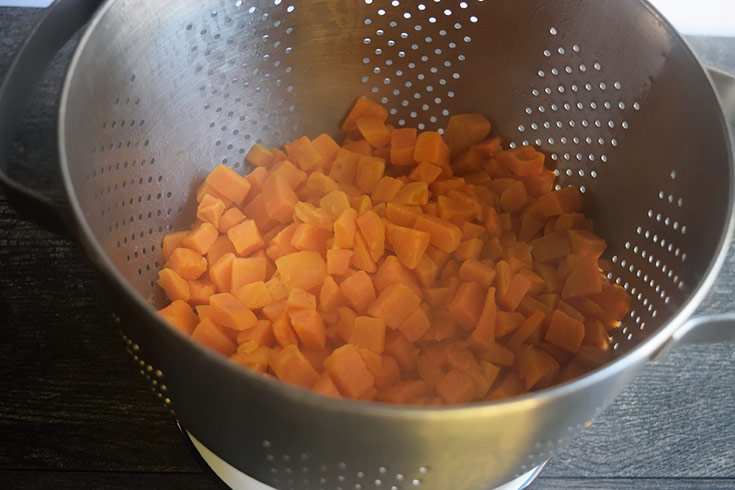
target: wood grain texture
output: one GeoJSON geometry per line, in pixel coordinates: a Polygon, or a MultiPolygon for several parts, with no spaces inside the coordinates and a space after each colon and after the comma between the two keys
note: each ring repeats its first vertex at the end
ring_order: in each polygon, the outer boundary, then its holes
{"type": "Polygon", "coordinates": [[[152,490],[163,489],[192,490],[217,489],[205,474],[175,473],[85,472],[72,471],[66,472],[50,471],[44,472],[14,471],[0,470],[0,487],[8,489],[21,488],[25,490],[43,490],[47,489],[64,490],[98,489],[115,490],[140,489],[152,490]]]}
{"type": "MultiPolygon", "coordinates": [[[[218,488],[202,472],[184,444],[170,415],[136,371],[108,314],[97,278],[77,247],[19,219],[0,196],[0,432],[0,488],[62,489],[71,488],[218,488]]],[[[677,347],[657,363],[650,364],[594,424],[554,457],[532,488],[643,488],[648,489],[735,488],[735,343],[677,347]]],[[[52,194],[61,192],[55,162],[55,110],[61,78],[73,46],[71,42],[58,57],[37,90],[25,116],[13,157],[14,162],[26,164],[31,170],[14,174],[52,194]]],[[[0,74],[4,73],[24,35],[41,13],[35,9],[0,9],[0,74]]],[[[698,313],[734,311],[735,248],[733,244],[722,273],[698,313]]],[[[698,38],[694,44],[711,65],[735,64],[735,46],[698,38]]]]}
{"type": "Polygon", "coordinates": [[[629,490],[633,489],[664,490],[730,490],[735,488],[735,480],[729,479],[664,479],[624,478],[615,479],[609,478],[600,478],[595,480],[574,478],[540,479],[532,484],[528,489],[533,490],[629,490]]]}

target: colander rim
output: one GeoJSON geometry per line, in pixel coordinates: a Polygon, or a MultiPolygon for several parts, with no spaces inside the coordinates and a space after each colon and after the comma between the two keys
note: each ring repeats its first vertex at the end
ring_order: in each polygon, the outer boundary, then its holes
{"type": "Polygon", "coordinates": [[[721,102],[710,77],[688,44],[666,19],[646,0],[636,1],[655,16],[693,63],[692,68],[699,71],[709,84],[708,88],[716,98],[719,110],[716,115],[720,123],[719,129],[724,131],[730,174],[725,224],[719,238],[717,248],[702,277],[688,298],[665,324],[657,332],[609,363],[578,378],[530,393],[504,400],[488,402],[476,402],[461,405],[427,406],[398,405],[379,402],[368,402],[326,396],[265,377],[233,362],[227,358],[196,342],[163,320],[149,302],[134,290],[114,265],[93,233],[74,191],[66,143],[66,127],[64,117],[67,111],[70,88],[76,69],[88,43],[102,22],[105,15],[118,0],[105,0],[88,24],[75,50],[65,75],[59,105],[57,133],[60,165],[65,188],[78,230],[79,240],[102,274],[107,275],[127,298],[147,313],[151,321],[157,322],[159,328],[168,329],[186,341],[201,359],[218,364],[221,369],[238,371],[236,376],[243,377],[249,382],[272,391],[285,400],[317,406],[323,409],[338,412],[369,412],[372,416],[433,418],[439,413],[465,417],[490,410],[509,411],[522,404],[542,404],[595,385],[653,357],[683,324],[687,322],[712,286],[724,262],[735,227],[735,166],[733,158],[734,137],[728,129],[721,102]]]}

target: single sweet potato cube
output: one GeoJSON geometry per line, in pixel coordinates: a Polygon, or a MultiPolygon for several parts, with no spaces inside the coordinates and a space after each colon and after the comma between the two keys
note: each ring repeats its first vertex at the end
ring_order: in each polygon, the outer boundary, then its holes
{"type": "MultiPolygon", "coordinates": [[[[319,203],[320,207],[334,219],[338,218],[346,209],[350,208],[350,203],[346,193],[340,190],[335,190],[330,192],[321,198],[319,203]]],[[[329,232],[332,230],[333,220],[330,224],[329,232]]]]}
{"type": "Polygon", "coordinates": [[[329,175],[335,182],[342,184],[352,184],[354,183],[361,155],[352,151],[342,148],[336,157],[332,165],[329,175]]]}
{"type": "Polygon", "coordinates": [[[232,295],[228,293],[219,293],[214,295],[210,298],[211,314],[211,318],[218,324],[239,331],[254,327],[257,323],[257,319],[254,313],[246,307],[232,295]]]}
{"type": "Polygon", "coordinates": [[[315,251],[300,251],[281,257],[276,260],[276,266],[279,273],[287,290],[298,288],[308,291],[322,284],[323,281],[326,276],[326,265],[320,254],[315,251]]]}
{"type": "Polygon", "coordinates": [[[175,249],[164,266],[173,270],[186,280],[194,280],[199,278],[207,269],[207,260],[202,255],[195,251],[184,247],[180,247],[175,249]]]}
{"type": "Polygon", "coordinates": [[[348,132],[357,129],[357,120],[361,118],[371,117],[383,121],[387,119],[388,112],[382,105],[366,97],[360,97],[356,102],[341,127],[343,132],[348,132]]]}
{"type": "Polygon", "coordinates": [[[418,340],[429,330],[431,323],[423,308],[417,308],[412,314],[408,316],[398,328],[409,341],[414,342],[418,340]]]}
{"type": "Polygon", "coordinates": [[[372,259],[370,251],[366,242],[360,233],[355,233],[355,244],[353,248],[353,255],[351,261],[351,265],[358,269],[371,273],[376,272],[376,264],[372,259]]]}
{"type": "Polygon", "coordinates": [[[219,222],[223,213],[225,212],[225,204],[219,199],[207,194],[203,198],[199,204],[197,210],[197,218],[203,221],[211,223],[214,227],[219,228],[219,222]]]}
{"type": "MultiPolygon", "coordinates": [[[[254,220],[258,227],[258,229],[265,233],[272,229],[274,227],[280,223],[271,217],[268,213],[267,207],[270,203],[267,202],[264,193],[261,193],[254,196],[243,208],[243,213],[250,219],[254,220]]],[[[292,212],[290,211],[289,217],[292,216],[292,212]]]]}
{"type": "Polygon", "coordinates": [[[370,210],[355,219],[355,221],[361,235],[364,240],[371,258],[373,262],[377,262],[383,255],[385,250],[385,226],[380,218],[374,211],[370,210]]]}
{"type": "Polygon", "coordinates": [[[349,344],[366,348],[379,354],[382,354],[385,344],[385,337],[386,329],[385,322],[381,319],[365,316],[358,316],[355,319],[349,340],[349,344]]]}
{"type": "Polygon", "coordinates": [[[290,244],[295,250],[309,250],[323,252],[326,250],[327,242],[331,235],[326,230],[316,227],[309,223],[301,223],[296,226],[290,244]]]}
{"type": "Polygon", "coordinates": [[[280,301],[288,297],[288,291],[283,282],[279,274],[274,274],[269,280],[265,282],[266,286],[273,297],[275,301],[280,301]]]}
{"type": "Polygon", "coordinates": [[[317,380],[314,385],[312,389],[316,392],[329,396],[342,397],[338,389],[331,378],[328,372],[323,372],[317,380]]]}
{"type": "Polygon", "coordinates": [[[380,179],[384,176],[385,166],[385,162],[382,158],[362,156],[359,160],[354,182],[355,186],[364,192],[369,194],[374,191],[380,179]]]}
{"type": "Polygon", "coordinates": [[[410,269],[415,269],[428,247],[431,240],[431,232],[414,229],[389,223],[386,228],[386,237],[401,264],[410,269]]]}
{"type": "Polygon", "coordinates": [[[603,283],[603,276],[599,269],[597,258],[593,255],[581,255],[577,257],[577,263],[573,267],[562,288],[562,298],[567,299],[593,295],[598,294],[602,291],[603,283]]]}
{"type": "Polygon", "coordinates": [[[348,208],[334,221],[334,246],[342,248],[354,248],[355,236],[357,227],[356,223],[357,213],[354,209],[348,208]]]}
{"type": "Polygon", "coordinates": [[[413,271],[418,282],[422,287],[427,288],[431,287],[434,283],[438,271],[438,267],[434,261],[426,254],[422,255],[413,271]]]}
{"type": "Polygon", "coordinates": [[[262,373],[266,372],[272,351],[270,347],[252,342],[254,348],[240,351],[240,349],[230,357],[231,360],[248,368],[262,373]]]}
{"type": "MultiPolygon", "coordinates": [[[[450,149],[453,156],[469,148],[474,145],[480,144],[488,135],[492,126],[484,115],[477,113],[466,113],[451,116],[444,133],[444,140],[450,149]]],[[[500,148],[500,142],[498,141],[497,147],[500,148]]],[[[485,156],[492,156],[492,153],[485,156]]]]}
{"type": "Polygon", "coordinates": [[[324,349],[326,345],[325,327],[320,314],[314,309],[302,308],[296,309],[288,309],[287,313],[295,332],[306,349],[324,349]]]}
{"type": "Polygon", "coordinates": [[[237,339],[237,344],[244,344],[247,342],[253,341],[262,346],[273,347],[276,343],[272,328],[272,322],[269,320],[258,320],[256,326],[239,332],[237,339]]]}
{"type": "Polygon", "coordinates": [[[316,296],[298,288],[294,288],[289,293],[286,305],[288,309],[316,309],[316,296]]]}
{"type": "Polygon", "coordinates": [[[585,334],[585,328],[583,323],[571,317],[567,314],[557,309],[553,312],[550,323],[545,335],[545,340],[570,352],[575,353],[579,350],[585,334]]]}
{"type": "Polygon", "coordinates": [[[501,208],[506,212],[513,213],[517,213],[527,204],[528,200],[527,192],[523,183],[519,181],[516,181],[501,193],[500,200],[501,208]]]}
{"type": "Polygon", "coordinates": [[[422,380],[407,380],[405,381],[399,381],[380,393],[379,399],[384,402],[398,404],[402,404],[411,403],[411,401],[427,392],[429,388],[426,382],[422,380]]]}
{"type": "Polygon", "coordinates": [[[436,390],[448,404],[457,404],[468,403],[474,399],[477,391],[474,380],[468,375],[456,369],[451,369],[437,382],[436,390]]]}
{"type": "Polygon", "coordinates": [[[264,247],[265,244],[255,221],[248,219],[235,226],[228,231],[227,235],[239,255],[246,256],[259,249],[264,247]]]}
{"type": "Polygon", "coordinates": [[[284,311],[273,321],[272,326],[273,334],[278,344],[284,347],[294,344],[298,344],[298,338],[294,330],[289,317],[285,309],[285,300],[284,302],[284,311]]]}
{"type": "Polygon", "coordinates": [[[506,343],[510,349],[516,350],[538,329],[546,317],[545,313],[541,311],[535,311],[523,321],[523,322],[512,334],[507,340],[506,343]]]}
{"type": "Polygon", "coordinates": [[[325,279],[320,291],[319,300],[319,306],[321,311],[325,313],[329,313],[337,311],[337,308],[345,301],[336,282],[332,276],[328,275],[325,279]]]}
{"type": "Polygon", "coordinates": [[[311,142],[313,146],[321,156],[323,158],[317,163],[318,168],[322,169],[325,173],[328,173],[336,156],[339,152],[340,148],[333,138],[326,133],[322,133],[311,142]]]}
{"type": "Polygon", "coordinates": [[[232,265],[236,257],[234,253],[229,252],[222,255],[217,261],[210,265],[209,273],[209,277],[218,292],[222,293],[231,291],[232,277],[232,265]]]}
{"type": "Polygon", "coordinates": [[[219,224],[218,228],[221,233],[227,233],[230,229],[239,224],[247,218],[237,207],[233,207],[223,212],[219,220],[219,224]]]}
{"type": "MultiPolygon", "coordinates": [[[[263,205],[268,216],[277,222],[284,223],[291,221],[298,198],[289,182],[285,178],[278,176],[271,176],[264,185],[262,196],[263,201],[263,205]]],[[[249,216],[247,207],[244,212],[249,216]]],[[[250,201],[252,206],[254,201],[250,201]]]]}
{"type": "Polygon", "coordinates": [[[308,177],[304,185],[300,189],[300,196],[302,200],[318,199],[329,193],[338,189],[338,184],[330,177],[319,172],[312,172],[308,177]]]}
{"type": "Polygon", "coordinates": [[[322,159],[321,155],[306,136],[302,136],[302,137],[285,145],[284,148],[290,161],[294,163],[304,170],[307,171],[317,166],[317,165],[322,159]]]}
{"type": "Polygon", "coordinates": [[[273,298],[264,281],[258,281],[246,284],[239,288],[236,293],[236,297],[247,309],[261,309],[274,302],[273,298]]]}
{"type": "Polygon", "coordinates": [[[462,232],[459,227],[451,223],[431,215],[421,215],[417,217],[414,228],[419,231],[424,231],[430,234],[430,243],[445,252],[450,253],[454,252],[460,245],[462,236],[462,232]]]}
{"type": "Polygon", "coordinates": [[[538,201],[539,209],[545,217],[557,216],[566,213],[580,212],[581,206],[581,194],[579,188],[572,186],[568,186],[558,190],[553,191],[540,197],[538,201]]]}
{"type": "Polygon", "coordinates": [[[407,166],[415,164],[414,153],[417,140],[417,132],[416,128],[396,128],[391,133],[390,156],[390,161],[393,165],[400,166],[407,166]]]}
{"type": "Polygon", "coordinates": [[[217,238],[219,233],[216,227],[210,223],[206,222],[202,222],[191,231],[181,242],[181,246],[195,251],[202,255],[206,254],[217,238]]]}
{"type": "Polygon", "coordinates": [[[516,373],[519,378],[524,381],[524,385],[527,390],[532,388],[538,384],[546,377],[554,374],[559,368],[558,362],[549,354],[543,350],[532,346],[526,346],[518,351],[517,360],[515,367],[516,373]]]}
{"type": "Polygon", "coordinates": [[[537,151],[531,146],[521,146],[516,148],[499,151],[493,156],[497,161],[512,171],[515,176],[520,177],[525,177],[530,175],[539,174],[544,170],[544,163],[545,157],[543,153],[537,151]]]}
{"type": "Polygon", "coordinates": [[[525,276],[521,274],[514,274],[510,280],[506,289],[502,293],[498,295],[497,301],[498,305],[506,311],[512,312],[515,311],[523,298],[527,293],[531,286],[530,280],[525,276]]]}
{"type": "Polygon", "coordinates": [[[391,202],[386,203],[386,218],[394,224],[410,228],[414,226],[417,216],[423,213],[420,207],[416,206],[408,206],[391,202]]]}
{"type": "Polygon", "coordinates": [[[463,281],[468,281],[475,282],[484,288],[488,288],[493,283],[496,273],[495,268],[487,264],[473,259],[463,261],[457,276],[463,281]]]}
{"type": "Polygon", "coordinates": [[[348,271],[353,253],[353,251],[349,249],[329,249],[327,252],[327,274],[334,275],[343,275],[348,271]]]}
{"type": "Polygon", "coordinates": [[[374,156],[374,152],[373,148],[368,141],[363,138],[355,140],[346,139],[342,144],[342,148],[358,155],[371,157],[374,156]]]}
{"type": "Polygon", "coordinates": [[[206,177],[205,182],[212,188],[236,204],[241,205],[245,199],[250,190],[251,186],[247,179],[230,168],[223,165],[219,165],[206,177]]]}
{"type": "Polygon", "coordinates": [[[391,140],[391,133],[384,123],[385,118],[375,117],[361,117],[356,120],[355,123],[358,130],[366,141],[374,148],[382,148],[388,145],[391,140]]]}
{"type": "Polygon", "coordinates": [[[490,287],[485,295],[481,313],[474,329],[469,338],[471,345],[482,348],[488,349],[494,346],[496,334],[497,307],[496,302],[496,288],[490,287]]]}
{"type": "Polygon", "coordinates": [[[409,269],[402,265],[397,257],[393,255],[387,255],[373,278],[373,282],[377,291],[381,292],[391,285],[399,283],[406,285],[418,296],[422,294],[420,286],[409,269]]]}
{"type": "Polygon", "coordinates": [[[570,243],[567,234],[555,232],[533,240],[531,244],[533,248],[532,253],[534,260],[541,262],[546,262],[565,257],[570,254],[570,243]]]}
{"type": "Polygon", "coordinates": [[[375,379],[368,369],[362,358],[358,352],[356,347],[350,344],[346,344],[334,350],[332,353],[324,362],[325,369],[329,374],[341,393],[353,398],[357,398],[363,395],[369,388],[373,387],[375,379]]]}
{"type": "Polygon", "coordinates": [[[205,318],[194,328],[191,337],[205,345],[226,356],[232,355],[237,350],[237,345],[224,330],[224,328],[216,324],[209,318],[205,318]]]}
{"type": "Polygon", "coordinates": [[[408,178],[411,180],[430,184],[437,180],[443,169],[437,165],[427,162],[420,162],[412,171],[408,178]]]}
{"type": "Polygon", "coordinates": [[[275,375],[284,382],[309,389],[312,388],[319,378],[319,374],[300,350],[296,344],[289,344],[279,351],[274,353],[270,359],[269,364],[275,375]]]}
{"type": "Polygon", "coordinates": [[[162,256],[164,261],[167,261],[175,249],[180,247],[183,240],[187,237],[190,232],[188,231],[179,231],[175,232],[169,233],[163,236],[162,241],[161,250],[162,248],[162,256]]]}
{"type": "Polygon", "coordinates": [[[353,273],[339,284],[342,295],[355,310],[361,313],[365,312],[370,305],[375,301],[376,297],[373,283],[369,275],[364,271],[360,270],[353,273]]]}
{"type": "Polygon", "coordinates": [[[392,201],[400,190],[400,189],[404,187],[405,183],[399,179],[387,176],[382,176],[374,187],[371,198],[374,203],[387,202],[392,201]]]}
{"type": "Polygon", "coordinates": [[[269,167],[275,162],[275,154],[269,149],[259,144],[254,144],[245,156],[245,160],[254,166],[259,167],[269,167]]]}
{"type": "Polygon", "coordinates": [[[196,280],[189,280],[190,297],[189,302],[192,305],[205,305],[209,303],[209,298],[216,293],[216,289],[213,283],[207,278],[196,280]]]}
{"type": "Polygon", "coordinates": [[[171,269],[165,268],[158,272],[158,283],[165,292],[168,298],[172,301],[180,300],[185,302],[190,300],[190,291],[188,281],[171,269]]]}
{"type": "Polygon", "coordinates": [[[478,323],[485,301],[485,295],[481,287],[476,282],[462,282],[455,296],[449,305],[448,309],[452,316],[459,325],[466,329],[475,329],[478,323]]]}
{"type": "Polygon", "coordinates": [[[294,216],[303,223],[307,223],[317,227],[331,232],[333,228],[334,219],[328,212],[309,203],[305,202],[298,202],[294,208],[294,216]]]}
{"type": "Polygon", "coordinates": [[[475,172],[481,171],[485,160],[485,158],[479,151],[469,148],[454,156],[451,160],[451,165],[453,172],[457,175],[467,176],[475,172]]]}
{"type": "Polygon", "coordinates": [[[186,334],[190,336],[199,321],[198,317],[189,304],[181,300],[175,300],[166,307],[158,311],[158,314],[162,317],[169,323],[186,334]]]}
{"type": "Polygon", "coordinates": [[[281,179],[286,181],[291,189],[297,189],[307,178],[307,173],[299,168],[290,161],[285,159],[279,163],[275,164],[271,170],[269,175],[264,184],[264,190],[272,180],[281,179]]]}
{"type": "Polygon", "coordinates": [[[420,299],[409,287],[403,284],[392,284],[383,290],[374,302],[368,307],[367,312],[371,316],[385,320],[386,325],[392,329],[396,329],[419,307],[420,299]]]}
{"type": "Polygon", "coordinates": [[[449,167],[450,148],[444,141],[440,133],[433,131],[424,131],[418,135],[415,144],[413,158],[415,162],[427,162],[435,164],[441,167],[449,167]]]}

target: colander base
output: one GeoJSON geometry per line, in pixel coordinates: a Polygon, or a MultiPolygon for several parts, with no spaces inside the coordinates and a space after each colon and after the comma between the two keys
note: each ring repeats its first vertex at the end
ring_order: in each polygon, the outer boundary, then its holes
{"type": "MultiPolygon", "coordinates": [[[[231,465],[215,454],[179,424],[179,428],[186,443],[198,462],[220,486],[234,490],[275,490],[275,489],[252,478],[231,465]]],[[[527,488],[535,479],[546,465],[546,461],[503,485],[498,486],[495,490],[521,490],[527,488]]]]}

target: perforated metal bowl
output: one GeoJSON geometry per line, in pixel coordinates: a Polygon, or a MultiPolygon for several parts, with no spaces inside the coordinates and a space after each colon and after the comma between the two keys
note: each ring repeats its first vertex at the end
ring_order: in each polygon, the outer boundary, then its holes
{"type": "MultiPolygon", "coordinates": [[[[59,112],[60,156],[77,234],[108,282],[129,348],[166,403],[194,436],[231,464],[262,481],[279,488],[390,488],[481,489],[507,481],[540,463],[602,410],[644,363],[672,339],[704,321],[686,321],[708,289],[723,260],[733,227],[733,161],[730,135],[712,81],[674,30],[645,1],[406,1],[182,0],[175,2],[109,1],[96,13],[78,47],[66,79],[59,112]],[[584,209],[608,244],[607,258],[614,264],[608,278],[624,286],[634,298],[631,314],[614,335],[615,361],[573,382],[508,401],[447,408],[399,407],[331,399],[260,377],[199,346],[157,318],[154,311],[162,234],[191,225],[194,208],[192,189],[217,164],[224,163],[244,172],[243,156],[254,142],[277,145],[305,134],[312,137],[326,130],[336,136],[346,109],[363,94],[388,106],[392,124],[442,130],[450,114],[470,111],[486,113],[511,146],[533,143],[557,164],[560,185],[577,184],[584,193],[584,209]]],[[[733,319],[718,319],[721,328],[733,319]]]]}

